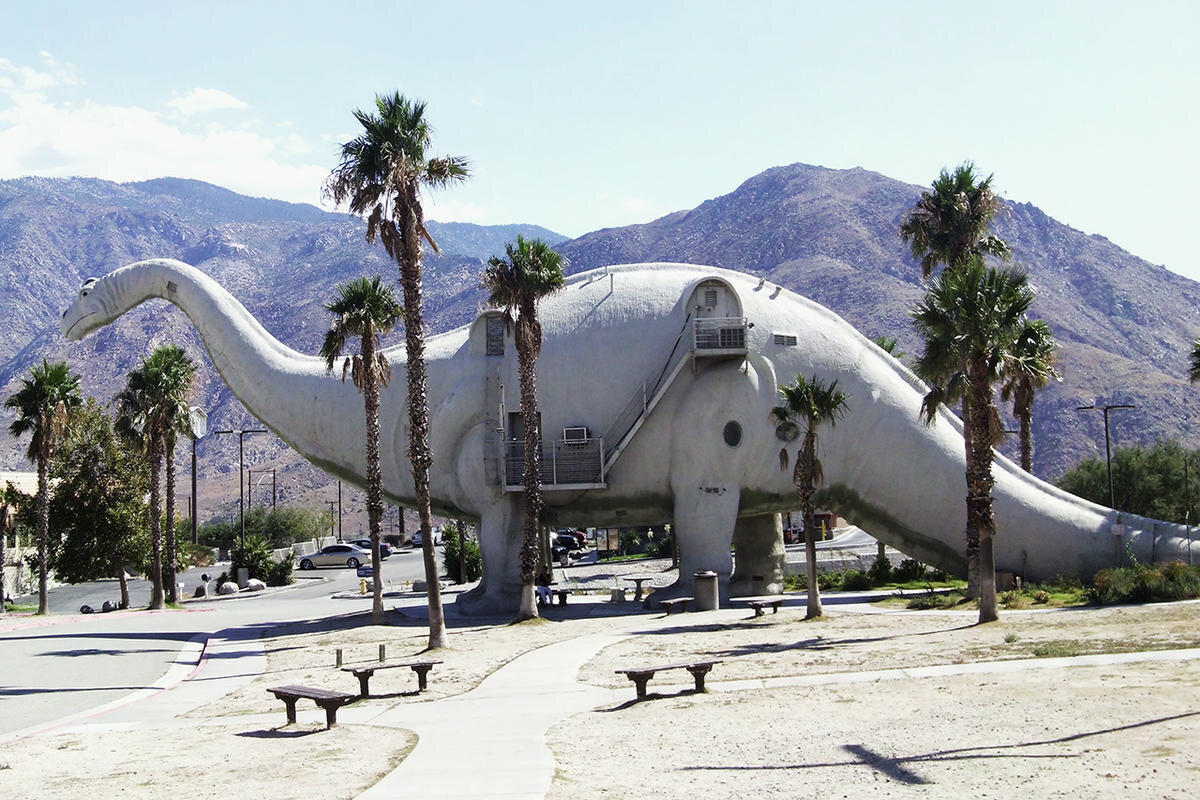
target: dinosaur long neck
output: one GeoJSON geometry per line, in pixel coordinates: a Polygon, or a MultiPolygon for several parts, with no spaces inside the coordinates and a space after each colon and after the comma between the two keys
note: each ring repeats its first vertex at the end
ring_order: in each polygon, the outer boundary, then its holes
{"type": "Polygon", "coordinates": [[[335,470],[351,470],[352,461],[336,443],[355,400],[354,387],[328,377],[323,359],[298,352],[278,341],[232,295],[204,273],[184,263],[167,259],[155,259],[130,265],[108,276],[114,283],[108,311],[114,317],[152,297],[162,298],[179,307],[196,327],[216,369],[238,399],[255,416],[300,453],[335,470]]]}

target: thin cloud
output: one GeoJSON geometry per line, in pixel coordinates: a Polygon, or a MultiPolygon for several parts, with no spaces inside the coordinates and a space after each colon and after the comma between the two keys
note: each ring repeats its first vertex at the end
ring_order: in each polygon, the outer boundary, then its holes
{"type": "Polygon", "coordinates": [[[202,88],[195,88],[167,102],[167,106],[186,116],[224,110],[240,110],[248,107],[245,102],[222,90],[202,88]]]}

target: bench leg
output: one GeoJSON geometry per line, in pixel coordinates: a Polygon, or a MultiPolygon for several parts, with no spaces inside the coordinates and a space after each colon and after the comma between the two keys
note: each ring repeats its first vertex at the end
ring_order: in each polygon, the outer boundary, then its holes
{"type": "Polygon", "coordinates": [[[755,605],[757,606],[753,606],[754,614],[755,618],[764,616],[764,612],[761,606],[755,605]]]}
{"type": "Polygon", "coordinates": [[[360,697],[364,699],[369,698],[369,681],[372,673],[363,672],[358,674],[358,678],[360,683],[360,697]]]}
{"type": "Polygon", "coordinates": [[[780,606],[780,603],[776,602],[777,603],[772,604],[773,614],[777,614],[780,606]]]}
{"type": "Polygon", "coordinates": [[[568,595],[565,593],[558,593],[558,604],[562,606],[567,605],[567,599],[568,595]]]}
{"type": "Polygon", "coordinates": [[[336,715],[339,705],[335,703],[326,703],[322,706],[326,713],[327,723],[326,728],[327,730],[335,726],[336,726],[336,715]]]}
{"type": "Polygon", "coordinates": [[[298,698],[281,698],[285,704],[287,721],[288,724],[295,724],[297,720],[296,711],[296,705],[298,698]]]}
{"type": "Polygon", "coordinates": [[[647,682],[653,677],[654,673],[646,673],[629,675],[630,679],[635,683],[637,697],[641,699],[645,698],[647,694],[647,682]]]}
{"type": "Polygon", "coordinates": [[[688,667],[695,681],[695,692],[700,693],[705,692],[704,680],[706,675],[711,669],[711,665],[696,667],[688,667]]]}
{"type": "Polygon", "coordinates": [[[427,677],[428,673],[432,667],[432,665],[418,665],[411,668],[416,673],[418,681],[418,691],[424,691],[427,687],[427,677]]]}

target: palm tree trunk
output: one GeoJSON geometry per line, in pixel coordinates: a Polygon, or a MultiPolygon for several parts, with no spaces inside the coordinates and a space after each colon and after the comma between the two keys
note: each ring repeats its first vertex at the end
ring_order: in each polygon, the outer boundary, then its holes
{"type": "MultiPolygon", "coordinates": [[[[49,615],[48,594],[48,537],[49,497],[48,474],[51,457],[47,443],[43,443],[41,456],[38,460],[38,528],[37,532],[39,564],[39,600],[38,615],[49,615]]],[[[41,435],[45,438],[49,436],[49,425],[45,424],[41,435]]]]}
{"type": "Polygon", "coordinates": [[[404,250],[400,265],[400,276],[404,299],[404,309],[410,431],[409,454],[414,482],[414,492],[422,537],[422,550],[428,597],[429,621],[428,650],[443,648],[448,644],[440,590],[439,571],[434,557],[430,498],[429,471],[432,458],[429,443],[429,420],[427,390],[427,372],[424,354],[424,337],[422,283],[422,247],[420,241],[420,205],[416,183],[412,180],[404,188],[404,197],[395,205],[400,215],[404,250]]]}
{"type": "Polygon", "coordinates": [[[5,599],[7,595],[5,577],[6,549],[8,531],[10,524],[9,520],[10,510],[8,506],[0,502],[0,617],[6,613],[6,604],[5,599]]]}
{"type": "Polygon", "coordinates": [[[162,444],[157,436],[152,436],[150,447],[151,484],[150,488],[151,566],[150,570],[152,587],[149,608],[153,610],[164,608],[162,572],[162,552],[160,475],[162,458],[162,444]]]}
{"type": "MultiPolygon", "coordinates": [[[[965,529],[965,553],[967,565],[967,598],[975,598],[979,597],[978,570],[979,546],[978,531],[972,528],[969,507],[965,529]]],[[[969,467],[972,455],[971,407],[969,389],[968,394],[962,398],[961,417],[963,426],[964,446],[968,493],[969,495],[969,467]]]]}
{"type": "Polygon", "coordinates": [[[1032,423],[1032,408],[1018,414],[1018,418],[1020,434],[1020,453],[1022,469],[1032,474],[1033,456],[1032,423]]]}
{"type": "Polygon", "coordinates": [[[822,616],[823,612],[818,583],[815,542],[816,544],[816,533],[815,508],[812,500],[815,486],[815,450],[816,438],[814,433],[810,428],[806,434],[801,450],[798,454],[800,461],[798,473],[800,479],[798,487],[805,530],[805,545],[807,588],[807,601],[806,620],[822,616]]]}
{"type": "Polygon", "coordinates": [[[540,431],[536,393],[536,356],[531,346],[532,331],[536,310],[523,304],[517,324],[516,340],[520,381],[521,405],[524,433],[524,472],[525,510],[521,556],[522,598],[518,619],[531,619],[539,616],[534,596],[534,586],[540,557],[538,537],[541,526],[542,498],[540,492],[540,431]]]}
{"type": "Polygon", "coordinates": [[[995,525],[992,492],[994,481],[992,470],[993,455],[990,442],[989,429],[992,412],[992,391],[986,359],[972,359],[969,367],[971,396],[969,426],[972,432],[967,469],[967,496],[968,542],[974,537],[978,547],[977,567],[980,615],[979,623],[995,621],[998,617],[996,604],[993,544],[995,525]]]}
{"type": "Polygon", "coordinates": [[[165,548],[163,570],[163,582],[167,603],[177,603],[176,576],[176,566],[178,562],[176,550],[175,511],[175,470],[174,459],[175,437],[173,433],[167,436],[165,460],[166,488],[165,548]]]}
{"type": "Polygon", "coordinates": [[[376,364],[375,335],[373,328],[369,325],[367,334],[362,337],[361,356],[365,376],[363,390],[366,426],[367,507],[372,554],[373,580],[372,624],[381,625],[385,622],[382,595],[381,557],[380,552],[381,522],[384,510],[379,444],[380,430],[379,414],[380,398],[376,364]]]}

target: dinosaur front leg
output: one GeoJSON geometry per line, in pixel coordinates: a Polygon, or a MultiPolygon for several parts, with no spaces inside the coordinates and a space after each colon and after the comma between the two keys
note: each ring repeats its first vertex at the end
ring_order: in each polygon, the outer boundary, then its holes
{"type": "Polygon", "coordinates": [[[673,527],[678,543],[680,558],[679,578],[674,584],[655,591],[642,604],[648,608],[657,608],[660,600],[683,596],[695,596],[695,573],[709,570],[717,573],[720,596],[723,603],[728,601],[728,583],[732,568],[731,545],[739,506],[740,488],[733,484],[694,485],[676,488],[674,499],[673,527]]]}
{"type": "Polygon", "coordinates": [[[522,586],[519,567],[523,514],[521,502],[522,495],[518,493],[506,493],[483,510],[480,516],[479,535],[483,564],[483,577],[478,586],[459,596],[455,603],[461,614],[474,616],[515,615],[519,609],[522,586]]]}
{"type": "Polygon", "coordinates": [[[779,594],[783,589],[784,566],[786,553],[783,543],[782,522],[779,513],[738,518],[733,532],[734,572],[729,581],[729,595],[735,597],[742,596],[779,594]]]}

